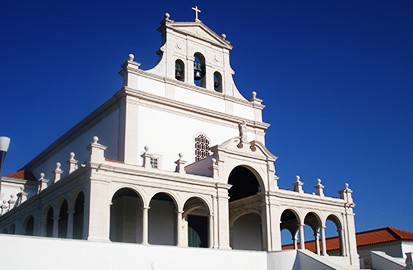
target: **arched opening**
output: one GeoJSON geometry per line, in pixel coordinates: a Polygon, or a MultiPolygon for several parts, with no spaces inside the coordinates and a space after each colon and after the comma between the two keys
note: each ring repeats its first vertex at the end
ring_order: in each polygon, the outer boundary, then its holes
{"type": "Polygon", "coordinates": [[[208,208],[206,204],[201,199],[193,197],[187,200],[184,206],[183,219],[183,234],[186,235],[185,239],[187,239],[187,247],[207,247],[212,245],[209,242],[209,217],[210,213],[208,208]]]}
{"type": "Polygon", "coordinates": [[[262,229],[261,218],[259,214],[253,213],[247,213],[235,220],[231,227],[231,246],[233,249],[248,250],[263,250],[262,237],[262,229]]]}
{"type": "Polygon", "coordinates": [[[214,90],[218,92],[222,93],[222,77],[220,73],[216,71],[215,73],[214,71],[214,90]]]}
{"type": "Polygon", "coordinates": [[[61,238],[67,238],[68,219],[68,204],[66,200],[64,200],[60,207],[59,215],[58,228],[58,237],[61,238]]]}
{"type": "Polygon", "coordinates": [[[85,198],[83,192],[80,192],[77,196],[75,203],[74,209],[73,220],[73,239],[82,239],[83,237],[83,232],[84,206],[84,202],[85,198]]]}
{"type": "Polygon", "coordinates": [[[25,228],[25,232],[24,235],[26,235],[33,236],[34,234],[34,218],[35,217],[31,216],[27,218],[24,228],[25,228]]]}
{"type": "Polygon", "coordinates": [[[171,245],[176,245],[176,212],[177,212],[175,204],[172,198],[168,194],[164,193],[158,193],[151,199],[149,213],[148,240],[150,244],[171,245]]]}
{"type": "Polygon", "coordinates": [[[206,87],[205,68],[205,60],[204,56],[200,53],[195,53],[194,58],[194,84],[200,87],[206,87]]]}
{"type": "Polygon", "coordinates": [[[13,223],[10,228],[10,234],[15,234],[15,226],[13,223]]]}
{"type": "Polygon", "coordinates": [[[241,166],[236,166],[231,172],[227,183],[233,186],[229,190],[229,221],[231,225],[230,242],[232,247],[236,248],[254,250],[263,250],[262,243],[262,225],[261,216],[253,213],[261,213],[263,209],[263,197],[258,194],[261,190],[260,184],[254,173],[248,168],[241,166]],[[239,238],[244,238],[243,233],[249,234],[255,240],[249,239],[245,241],[239,238]],[[257,227],[261,227],[258,231],[257,227]]]}
{"type": "Polygon", "coordinates": [[[184,74],[184,62],[179,59],[175,61],[175,78],[180,81],[185,81],[184,74]]]}
{"type": "Polygon", "coordinates": [[[342,228],[341,224],[339,220],[336,216],[332,215],[330,215],[329,217],[328,215],[325,225],[326,229],[326,245],[327,253],[328,255],[337,256],[344,256],[344,237],[342,228]]]}
{"type": "Polygon", "coordinates": [[[122,188],[116,192],[112,198],[112,204],[110,208],[110,240],[114,242],[142,243],[142,212],[143,204],[141,198],[134,190],[127,188],[122,188]]]}
{"type": "Polygon", "coordinates": [[[292,240],[287,241],[285,241],[287,240],[282,238],[282,249],[298,249],[298,247],[299,225],[298,227],[299,221],[298,216],[292,210],[286,209],[288,210],[284,210],[281,216],[280,225],[280,231],[287,230],[290,234],[290,239],[292,240]]]}
{"type": "Polygon", "coordinates": [[[314,213],[310,212],[305,216],[304,221],[305,226],[304,230],[305,238],[305,247],[306,249],[314,252],[319,255],[321,254],[320,243],[320,237],[319,230],[321,226],[321,222],[317,215],[314,213]]]}
{"type": "Polygon", "coordinates": [[[232,202],[245,198],[256,195],[261,189],[260,185],[255,175],[247,168],[242,166],[237,166],[239,167],[234,168],[230,174],[228,184],[232,185],[229,191],[229,201],[232,202]]]}
{"type": "Polygon", "coordinates": [[[53,208],[51,207],[50,206],[46,216],[46,237],[53,237],[53,227],[54,223],[53,216],[54,218],[53,208]]]}

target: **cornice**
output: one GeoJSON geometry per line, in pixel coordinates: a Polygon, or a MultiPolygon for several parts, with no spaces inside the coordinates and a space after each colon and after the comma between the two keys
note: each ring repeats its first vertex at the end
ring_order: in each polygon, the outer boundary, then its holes
{"type": "Polygon", "coordinates": [[[124,90],[126,94],[131,96],[136,97],[142,100],[146,100],[151,102],[156,103],[190,112],[196,113],[215,118],[228,121],[235,123],[239,123],[246,120],[246,123],[254,127],[265,130],[271,125],[263,122],[262,122],[245,119],[241,117],[235,116],[220,112],[212,110],[197,106],[167,98],[155,95],[142,91],[126,87],[125,86],[124,90]]]}

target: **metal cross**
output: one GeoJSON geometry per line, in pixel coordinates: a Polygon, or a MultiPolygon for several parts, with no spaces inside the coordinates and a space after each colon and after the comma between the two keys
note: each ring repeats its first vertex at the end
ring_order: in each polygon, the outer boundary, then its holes
{"type": "Polygon", "coordinates": [[[195,21],[199,20],[198,19],[198,14],[199,12],[200,14],[201,10],[200,11],[196,5],[195,7],[191,7],[193,8],[191,9],[195,11],[195,21]]]}

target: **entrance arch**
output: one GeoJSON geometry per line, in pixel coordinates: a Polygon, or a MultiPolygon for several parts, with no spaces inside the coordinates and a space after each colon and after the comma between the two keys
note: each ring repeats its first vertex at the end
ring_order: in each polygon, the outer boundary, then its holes
{"type": "Polygon", "coordinates": [[[343,256],[345,255],[344,242],[344,235],[341,223],[339,219],[334,215],[329,215],[326,220],[325,227],[326,225],[326,236],[331,239],[330,241],[326,241],[326,246],[327,254],[330,255],[336,255],[343,256]]]}
{"type": "Polygon", "coordinates": [[[140,196],[133,190],[129,188],[122,188],[115,193],[112,198],[112,203],[110,207],[110,240],[114,242],[119,242],[138,243],[142,242],[142,211],[141,211],[143,204],[140,196]]]}
{"type": "Polygon", "coordinates": [[[211,246],[210,239],[210,228],[213,224],[210,224],[210,212],[205,202],[199,198],[195,197],[192,197],[185,202],[183,210],[183,235],[186,235],[185,239],[187,239],[186,243],[188,247],[207,247],[211,246]]]}
{"type": "Polygon", "coordinates": [[[263,245],[264,233],[265,229],[262,223],[262,216],[256,213],[265,213],[263,206],[263,197],[259,193],[263,188],[253,171],[244,166],[236,166],[231,172],[227,183],[233,186],[228,190],[229,196],[229,213],[230,235],[230,243],[232,248],[236,249],[257,250],[262,250],[266,248],[263,245]],[[249,235],[247,240],[244,235],[249,235]]]}
{"type": "Polygon", "coordinates": [[[176,231],[176,217],[177,209],[174,201],[171,196],[165,193],[159,193],[152,197],[150,202],[149,215],[148,230],[149,240],[148,238],[150,244],[169,245],[176,245],[177,240],[176,231]]]}

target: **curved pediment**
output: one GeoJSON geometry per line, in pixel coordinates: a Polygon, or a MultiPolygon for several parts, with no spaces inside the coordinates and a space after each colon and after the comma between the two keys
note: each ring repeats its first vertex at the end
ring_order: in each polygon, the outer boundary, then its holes
{"type": "Polygon", "coordinates": [[[239,137],[234,137],[224,142],[220,145],[215,146],[210,149],[215,153],[217,151],[222,151],[231,153],[236,154],[249,155],[251,156],[265,158],[274,161],[278,158],[272,154],[265,146],[262,142],[255,140],[248,142],[242,142],[239,137]]]}

